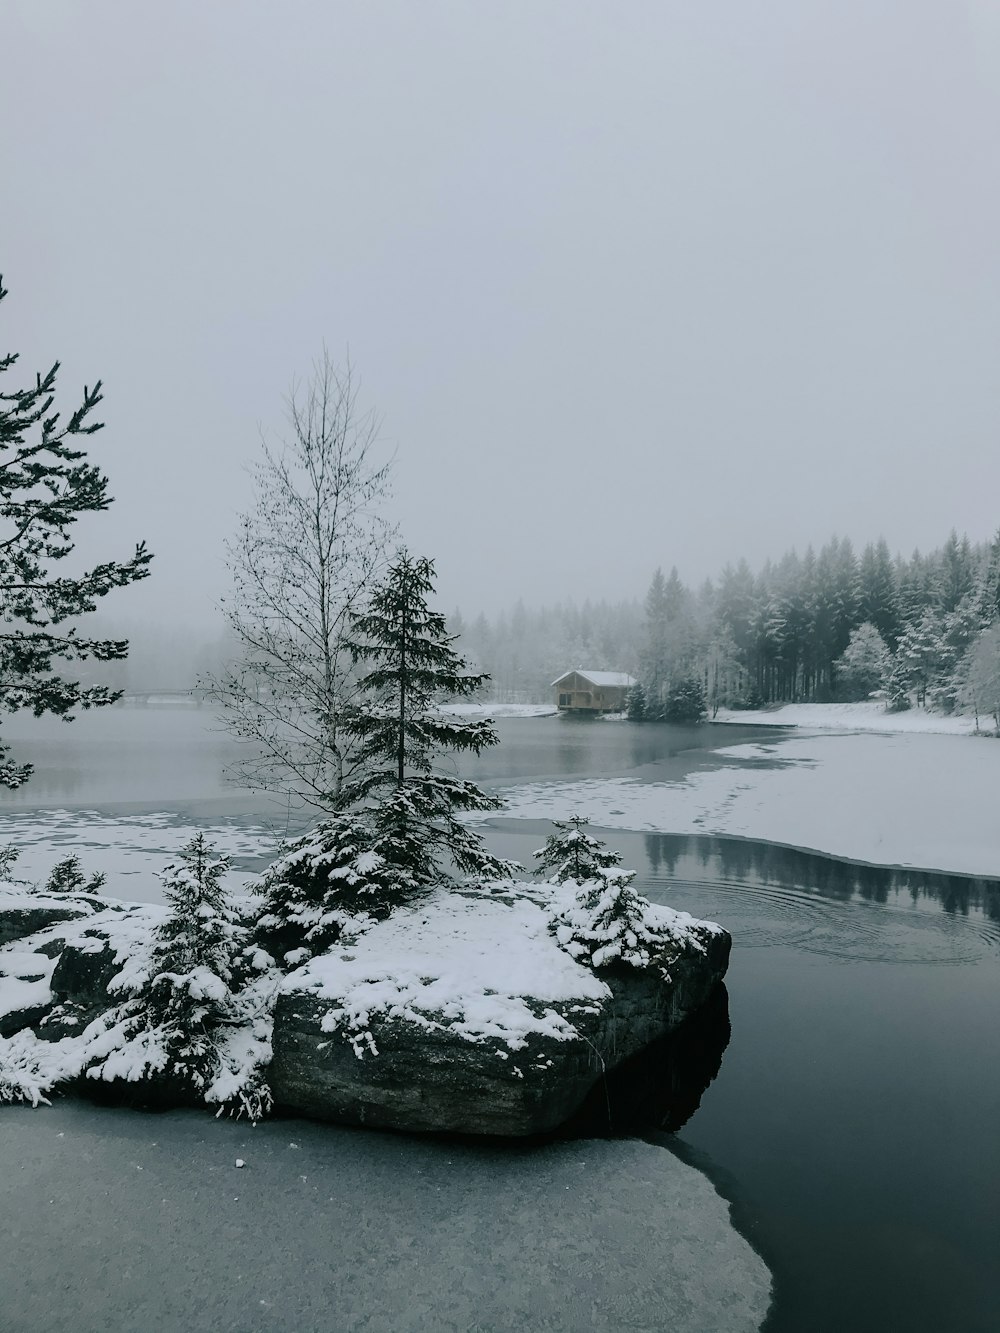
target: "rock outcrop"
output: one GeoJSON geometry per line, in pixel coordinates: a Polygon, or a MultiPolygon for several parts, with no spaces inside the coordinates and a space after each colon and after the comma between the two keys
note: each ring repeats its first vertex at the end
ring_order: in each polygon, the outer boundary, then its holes
{"type": "Polygon", "coordinates": [[[69,902],[54,896],[45,896],[38,894],[0,892],[0,946],[32,936],[52,925],[77,920],[91,914],[93,909],[88,902],[75,899],[69,902]]]}
{"type": "MultiPolygon", "coordinates": [[[[378,933],[407,936],[407,966],[423,984],[404,986],[377,1015],[368,1010],[363,1036],[332,1016],[354,1005],[377,1007],[380,981],[369,969],[349,995],[342,976],[330,977],[330,959],[318,960],[288,978],[276,1004],[269,1079],[277,1104],[317,1118],[396,1129],[516,1136],[549,1132],[573,1115],[594,1085],[624,1061],[675,1030],[706,1002],[726,972],[732,939],[720,928],[686,918],[675,935],[667,981],[659,971],[620,964],[595,974],[563,957],[561,984],[579,995],[545,996],[520,996],[539,1022],[482,1021],[469,1025],[462,981],[451,987],[439,1009],[434,1007],[437,978],[469,961],[463,931],[451,956],[445,935],[456,906],[453,897],[438,915],[426,905],[406,923],[396,918],[366,937],[372,952],[379,948],[378,933]]],[[[486,928],[495,972],[516,971],[517,937],[526,933],[538,945],[545,944],[544,909],[535,892],[506,906],[489,904],[494,910],[486,928]],[[540,920],[530,919],[533,905],[540,920]]],[[[471,967],[479,974],[489,961],[472,951],[471,967]]],[[[341,950],[349,966],[356,961],[349,950],[341,950]]],[[[391,957],[397,941],[383,941],[391,957]]],[[[472,904],[474,918],[487,905],[472,904]]]]}
{"type": "Polygon", "coordinates": [[[578,1035],[561,1041],[533,1033],[515,1054],[494,1045],[470,1043],[445,1026],[432,1030],[398,1019],[388,1019],[377,1027],[377,1054],[356,1055],[350,1043],[332,1038],[322,1025],[329,1006],[308,990],[290,990],[279,996],[276,1006],[270,1083],[277,1104],[315,1118],[392,1129],[524,1137],[554,1130],[578,1110],[597,1081],[649,1045],[673,1032],[708,999],[724,974],[730,945],[726,936],[706,959],[677,968],[680,976],[669,984],[621,969],[607,979],[612,996],[593,1014],[571,1015],[578,1035]]]}
{"type": "Polygon", "coordinates": [[[0,893],[0,930],[7,938],[0,946],[0,1038],[31,1028],[43,1040],[52,1041],[79,1033],[91,1020],[111,1007],[108,984],[120,972],[130,952],[142,942],[160,909],[144,905],[130,905],[89,894],[59,898],[26,891],[0,893]]]}

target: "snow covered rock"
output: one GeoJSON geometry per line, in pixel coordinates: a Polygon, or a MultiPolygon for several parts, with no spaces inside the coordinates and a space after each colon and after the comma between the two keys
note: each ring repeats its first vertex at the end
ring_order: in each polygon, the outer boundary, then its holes
{"type": "MultiPolygon", "coordinates": [[[[163,909],[147,905],[130,905],[89,895],[60,903],[57,911],[44,896],[34,920],[41,923],[34,932],[0,946],[0,1039],[28,1032],[44,1044],[78,1036],[92,1020],[113,1007],[118,997],[112,993],[116,979],[130,976],[146,957],[149,934],[163,909]]],[[[30,920],[40,896],[27,889],[11,890],[6,894],[8,912],[30,920]]],[[[68,1051],[65,1078],[69,1082],[77,1075],[68,1051]]],[[[0,1051],[0,1102],[5,1071],[4,1051],[0,1051]]],[[[64,1077],[61,1069],[54,1081],[64,1077]]]]}
{"type": "Polygon", "coordinates": [[[726,971],[731,940],[720,927],[651,906],[665,950],[649,968],[618,962],[596,971],[571,957],[559,944],[553,926],[564,895],[559,886],[506,883],[486,892],[441,892],[366,929],[352,942],[343,942],[288,975],[276,1002],[269,1078],[276,1104],[319,1118],[398,1129],[517,1136],[549,1131],[570,1117],[600,1076],[677,1026],[704,1003],[726,971]]]}
{"type": "Polygon", "coordinates": [[[96,903],[92,898],[59,898],[37,893],[26,885],[8,884],[0,888],[0,1037],[7,1037],[23,1029],[43,1025],[55,1002],[52,987],[52,978],[66,949],[67,939],[95,919],[96,903]]]}
{"type": "Polygon", "coordinates": [[[0,1037],[8,1037],[25,1027],[34,1025],[47,1013],[50,1006],[49,977],[53,967],[53,960],[40,953],[18,947],[22,941],[0,947],[0,1037]]]}
{"type": "Polygon", "coordinates": [[[104,909],[71,930],[59,932],[64,936],[62,949],[52,973],[51,986],[55,1002],[76,1004],[85,1009],[107,1008],[109,1004],[109,987],[120,979],[123,983],[148,966],[148,951],[151,932],[162,917],[163,909],[159,906],[107,902],[104,909]]]}
{"type": "Polygon", "coordinates": [[[0,885],[0,945],[29,936],[53,924],[79,919],[90,914],[93,909],[87,902],[28,892],[23,888],[13,885],[0,885]]]}

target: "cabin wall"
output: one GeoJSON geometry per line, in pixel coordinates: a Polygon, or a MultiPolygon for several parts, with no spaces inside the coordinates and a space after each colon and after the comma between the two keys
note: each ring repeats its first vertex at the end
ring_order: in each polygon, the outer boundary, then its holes
{"type": "Polygon", "coordinates": [[[624,710],[626,704],[627,687],[618,686],[593,686],[573,671],[554,690],[553,701],[559,709],[566,711],[616,712],[624,710]]]}

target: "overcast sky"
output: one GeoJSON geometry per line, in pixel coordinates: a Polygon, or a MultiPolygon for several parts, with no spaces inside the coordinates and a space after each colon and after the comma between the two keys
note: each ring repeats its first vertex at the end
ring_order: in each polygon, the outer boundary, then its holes
{"type": "Polygon", "coordinates": [[[0,268],[11,293],[0,312],[0,348],[21,351],[24,372],[62,358],[65,405],[98,376],[105,380],[104,430],[92,443],[118,502],[92,529],[96,555],[122,555],[142,536],[157,554],[148,584],[118,593],[113,614],[206,621],[226,581],[221,544],[250,495],[243,465],[255,457],[259,428],[280,435],[284,395],[326,343],[336,358],[349,354],[397,462],[395,511],[411,550],[436,557],[443,606],[491,612],[509,603],[642,595],[657,564],[694,583],[744,555],[754,564],[840,533],[860,544],[884,534],[893,550],[938,546],[952,526],[981,541],[1000,525],[1000,10],[992,0],[728,0],[724,3],[376,2],[0,0],[5,56],[0,91],[0,268]]]}

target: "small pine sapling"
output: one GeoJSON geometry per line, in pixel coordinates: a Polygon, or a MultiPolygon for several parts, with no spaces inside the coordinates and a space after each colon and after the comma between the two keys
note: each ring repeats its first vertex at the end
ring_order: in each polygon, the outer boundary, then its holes
{"type": "Polygon", "coordinates": [[[16,879],[14,873],[15,865],[20,855],[20,849],[13,844],[9,843],[0,848],[0,882],[13,883],[25,883],[16,879]]]}
{"type": "Polygon", "coordinates": [[[878,696],[884,700],[884,705],[886,713],[896,713],[909,710],[911,705],[905,664],[898,653],[888,667],[885,686],[878,696]]]}
{"type": "Polygon", "coordinates": [[[621,863],[621,853],[607,847],[602,841],[585,832],[589,820],[580,816],[573,816],[567,821],[552,821],[557,833],[550,836],[543,847],[534,853],[539,865],[539,871],[548,871],[550,882],[561,884],[570,881],[580,884],[595,877],[599,871],[612,869],[621,863]]]}
{"type": "Polygon", "coordinates": [[[702,721],[706,712],[705,688],[697,678],[688,676],[672,684],[667,692],[663,707],[662,716],[664,721],[679,724],[702,721]]]}
{"type": "Polygon", "coordinates": [[[229,1015],[234,957],[244,934],[221,881],[230,866],[228,856],[214,857],[214,848],[201,832],[182,849],[177,860],[166,867],[160,876],[170,913],[158,928],[151,956],[151,978],[144,1005],[150,1024],[161,1027],[170,1072],[196,1089],[205,1089],[218,1068],[214,1032],[229,1015]]]}
{"type": "Polygon", "coordinates": [[[77,894],[84,893],[93,894],[98,893],[106,881],[106,875],[97,871],[88,879],[84,872],[80,858],[75,854],[55,864],[42,891],[48,894],[77,894]]]}
{"type": "Polygon", "coordinates": [[[565,822],[553,821],[557,830],[535,854],[541,869],[550,871],[549,882],[572,890],[572,895],[564,898],[553,918],[551,927],[561,947],[577,961],[596,969],[622,963],[641,968],[657,965],[668,976],[661,957],[665,941],[646,919],[647,901],[631,887],[636,873],[620,868],[621,854],[584,831],[588,821],[576,815],[565,822]]]}
{"type": "Polygon", "coordinates": [[[646,696],[641,682],[636,682],[628,691],[626,702],[626,710],[628,721],[646,721],[647,711],[646,696]]]}

